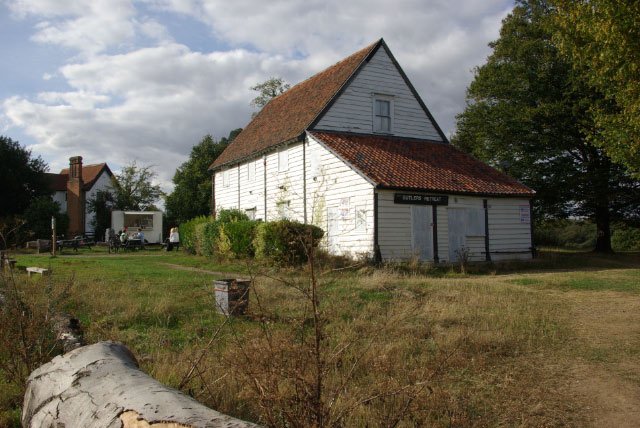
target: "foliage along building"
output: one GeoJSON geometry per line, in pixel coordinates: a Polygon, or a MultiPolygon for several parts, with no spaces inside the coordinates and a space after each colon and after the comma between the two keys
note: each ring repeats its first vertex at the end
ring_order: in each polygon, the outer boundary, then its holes
{"type": "Polygon", "coordinates": [[[70,166],[56,174],[48,173],[47,175],[54,191],[53,200],[60,204],[61,212],[66,212],[69,218],[69,227],[66,232],[69,237],[86,234],[91,235],[94,231],[93,221],[95,214],[89,211],[87,201],[95,197],[98,191],[105,191],[110,186],[113,174],[106,163],[83,165],[81,156],[70,157],[70,166]]]}
{"type": "Polygon", "coordinates": [[[367,255],[388,260],[407,260],[417,256],[423,261],[455,261],[463,257],[473,260],[494,260],[532,257],[531,201],[534,191],[452,146],[382,39],[295,86],[269,102],[210,166],[213,177],[213,211],[225,208],[239,208],[255,219],[272,220],[284,217],[320,226],[326,231],[326,246],[332,254],[367,255]]]}

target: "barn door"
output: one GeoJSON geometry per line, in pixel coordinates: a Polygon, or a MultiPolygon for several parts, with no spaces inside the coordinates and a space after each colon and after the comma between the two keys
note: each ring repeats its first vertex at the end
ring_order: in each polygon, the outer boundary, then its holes
{"type": "Polygon", "coordinates": [[[339,211],[338,207],[328,207],[327,212],[327,217],[328,221],[327,228],[327,234],[328,252],[331,254],[337,254],[339,250],[339,211]]]}
{"type": "Polygon", "coordinates": [[[460,209],[450,208],[447,210],[448,218],[449,250],[449,261],[454,262],[459,261],[459,257],[456,251],[466,246],[466,209],[460,209]]]}
{"type": "Polygon", "coordinates": [[[417,205],[412,207],[412,242],[413,254],[418,255],[421,261],[429,260],[433,260],[433,241],[432,214],[433,208],[430,206],[419,206],[417,205]]]}

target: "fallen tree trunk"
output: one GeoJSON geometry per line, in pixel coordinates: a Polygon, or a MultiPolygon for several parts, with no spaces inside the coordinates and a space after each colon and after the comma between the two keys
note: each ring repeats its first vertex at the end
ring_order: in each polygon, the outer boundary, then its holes
{"type": "Polygon", "coordinates": [[[23,427],[67,427],[85,427],[142,428],[151,426],[157,428],[191,427],[226,428],[259,428],[258,425],[239,420],[212,410],[179,391],[168,387],[150,377],[140,370],[134,356],[123,344],[116,342],[101,342],[79,348],[58,357],[37,369],[29,376],[23,405],[22,420],[23,427]]]}

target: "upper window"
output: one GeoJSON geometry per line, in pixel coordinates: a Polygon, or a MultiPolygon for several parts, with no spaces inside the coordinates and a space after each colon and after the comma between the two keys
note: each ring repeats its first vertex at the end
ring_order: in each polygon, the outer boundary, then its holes
{"type": "Polygon", "coordinates": [[[251,160],[246,164],[247,166],[247,179],[250,183],[251,182],[255,181],[256,161],[255,160],[251,160]]]}
{"type": "Polygon", "coordinates": [[[230,185],[230,173],[229,169],[227,169],[223,171],[223,187],[229,187],[230,185]]]}
{"type": "Polygon", "coordinates": [[[278,171],[280,172],[287,171],[288,167],[288,148],[286,145],[279,149],[278,154],[278,171]]]}
{"type": "Polygon", "coordinates": [[[373,132],[391,133],[393,126],[393,101],[391,97],[381,96],[374,96],[374,103],[373,107],[374,111],[373,120],[373,132]]]}

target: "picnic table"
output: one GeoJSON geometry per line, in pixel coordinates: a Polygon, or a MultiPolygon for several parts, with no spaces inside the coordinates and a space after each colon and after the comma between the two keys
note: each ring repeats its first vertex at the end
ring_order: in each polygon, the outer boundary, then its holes
{"type": "Polygon", "coordinates": [[[73,238],[75,239],[60,240],[56,241],[57,247],[60,251],[65,248],[73,248],[77,252],[79,247],[84,247],[90,249],[94,242],[79,238],[73,238]]]}
{"type": "Polygon", "coordinates": [[[124,243],[123,248],[126,249],[133,250],[140,249],[144,249],[144,242],[140,239],[129,239],[124,243]]]}

